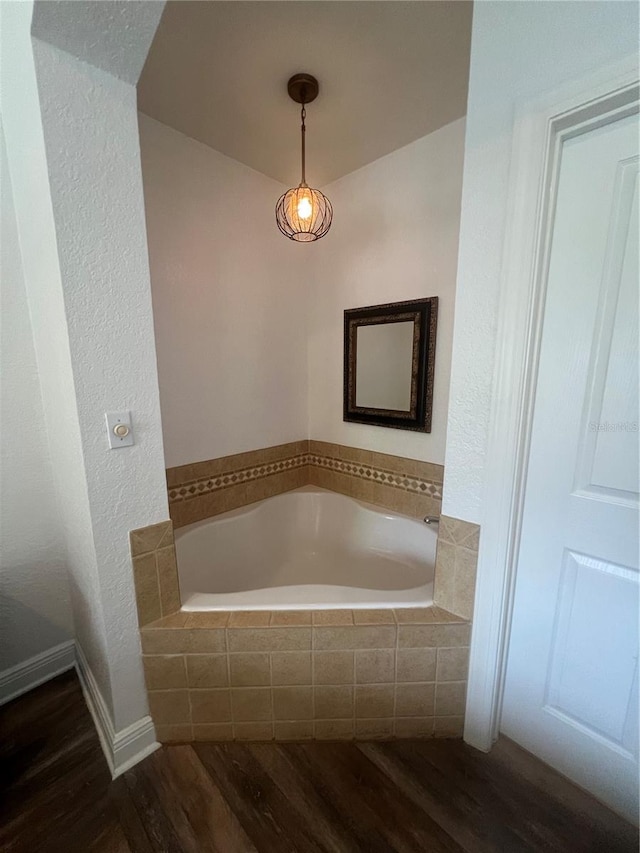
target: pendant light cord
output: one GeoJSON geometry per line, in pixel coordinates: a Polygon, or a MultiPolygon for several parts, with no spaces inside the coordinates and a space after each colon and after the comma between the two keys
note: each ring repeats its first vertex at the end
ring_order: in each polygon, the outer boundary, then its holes
{"type": "Polygon", "coordinates": [[[301,154],[302,176],[302,185],[306,185],[306,165],[305,161],[306,157],[305,140],[306,128],[305,124],[306,112],[304,102],[301,111],[301,154]]]}

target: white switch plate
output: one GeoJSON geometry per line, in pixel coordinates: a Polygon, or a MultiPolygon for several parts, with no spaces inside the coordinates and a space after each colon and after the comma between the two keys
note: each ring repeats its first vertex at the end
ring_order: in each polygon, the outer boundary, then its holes
{"type": "Polygon", "coordinates": [[[122,411],[120,412],[108,412],[105,414],[107,427],[109,446],[112,450],[122,447],[134,445],[134,439],[131,420],[131,415],[129,411],[122,411]],[[119,427],[126,427],[128,431],[125,436],[120,436],[114,431],[119,427]]]}

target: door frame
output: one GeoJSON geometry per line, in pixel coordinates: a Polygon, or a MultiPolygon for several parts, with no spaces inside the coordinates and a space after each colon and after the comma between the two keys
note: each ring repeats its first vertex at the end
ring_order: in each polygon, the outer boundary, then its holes
{"type": "Polygon", "coordinates": [[[499,733],[516,576],[534,402],[546,291],[546,280],[562,144],[567,139],[638,111],[638,59],[632,55],[618,63],[519,106],[515,115],[501,275],[496,348],[492,384],[492,396],[485,470],[485,488],[471,645],[464,738],[468,744],[489,752],[499,733]]]}

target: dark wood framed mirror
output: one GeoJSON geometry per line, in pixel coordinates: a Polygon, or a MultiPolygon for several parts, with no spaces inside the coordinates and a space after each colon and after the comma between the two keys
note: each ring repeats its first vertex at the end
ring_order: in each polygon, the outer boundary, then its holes
{"type": "Polygon", "coordinates": [[[423,299],[345,310],[344,315],[344,421],[425,432],[431,431],[438,296],[423,299]]]}

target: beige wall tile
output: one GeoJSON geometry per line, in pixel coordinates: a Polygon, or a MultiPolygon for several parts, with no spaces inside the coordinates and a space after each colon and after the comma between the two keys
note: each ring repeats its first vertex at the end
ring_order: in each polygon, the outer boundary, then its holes
{"type": "Polygon", "coordinates": [[[409,607],[405,608],[395,608],[394,613],[396,620],[399,624],[432,624],[435,620],[433,607],[409,607]]]}
{"type": "Polygon", "coordinates": [[[314,725],[312,720],[304,721],[289,721],[285,722],[279,721],[275,721],[275,739],[279,741],[298,741],[311,740],[313,736],[314,725]]]}
{"type": "Polygon", "coordinates": [[[202,654],[200,655],[186,655],[186,661],[188,686],[192,688],[214,688],[229,687],[227,654],[218,654],[210,655],[202,654]]]}
{"type": "Polygon", "coordinates": [[[145,555],[136,557],[132,559],[139,627],[142,627],[160,618],[162,614],[155,556],[153,552],[145,555]]]}
{"type": "Polygon", "coordinates": [[[463,681],[467,678],[469,654],[469,647],[457,647],[455,648],[439,648],[437,652],[437,675],[436,679],[438,682],[459,681],[463,681]]]}
{"type": "Polygon", "coordinates": [[[193,730],[191,724],[184,723],[178,724],[155,724],[156,739],[161,743],[187,743],[193,741],[193,730]]]}
{"type": "Polygon", "coordinates": [[[335,458],[339,458],[340,445],[328,442],[312,439],[309,440],[309,451],[316,455],[330,456],[335,458]]]}
{"type": "Polygon", "coordinates": [[[465,708],[466,682],[439,682],[436,686],[436,699],[435,710],[436,716],[440,716],[463,715],[465,708]]]}
{"type": "Polygon", "coordinates": [[[434,717],[408,717],[406,718],[396,718],[395,723],[395,736],[398,738],[429,738],[433,736],[434,717]]]}
{"type": "Polygon", "coordinates": [[[466,623],[449,623],[451,624],[415,625],[398,625],[398,646],[401,648],[441,646],[451,647],[456,646],[469,646],[470,625],[466,623]]]}
{"type": "Polygon", "coordinates": [[[316,476],[319,470],[316,466],[308,465],[308,480],[307,485],[320,485],[317,481],[316,476]]]}
{"type": "Polygon", "coordinates": [[[209,510],[201,502],[201,498],[191,500],[169,503],[169,510],[173,524],[175,530],[208,517],[209,510]]]}
{"type": "Polygon", "coordinates": [[[440,516],[442,503],[440,499],[436,499],[426,495],[416,494],[413,509],[412,515],[417,518],[421,519],[428,515],[440,516]]]}
{"type": "Polygon", "coordinates": [[[161,691],[148,691],[150,714],[155,724],[166,724],[187,723],[191,722],[188,690],[165,690],[161,691]]]}
{"type": "Polygon", "coordinates": [[[395,619],[393,609],[357,609],[353,611],[353,616],[355,624],[371,625],[380,624],[395,624],[395,619]]]}
{"type": "Polygon", "coordinates": [[[454,605],[455,589],[455,546],[443,540],[439,537],[437,546],[435,570],[434,593],[434,601],[437,605],[451,611],[454,605]]]}
{"type": "Polygon", "coordinates": [[[398,684],[396,687],[396,717],[413,716],[425,717],[434,715],[434,689],[435,685],[431,683],[423,684],[398,684]]]}
{"type": "Polygon", "coordinates": [[[351,496],[357,500],[369,503],[373,503],[373,483],[369,480],[357,476],[353,476],[352,479],[351,496]]]}
{"type": "Polygon", "coordinates": [[[313,653],[314,684],[354,684],[354,651],[318,651],[313,653]]]}
{"type": "Polygon", "coordinates": [[[268,688],[258,688],[240,688],[232,690],[232,709],[234,722],[255,721],[272,720],[272,703],[271,690],[268,688]]]}
{"type": "Polygon", "coordinates": [[[135,557],[145,553],[153,551],[165,545],[173,544],[172,537],[172,528],[171,521],[165,521],[160,523],[146,527],[130,531],[130,547],[132,556],[135,557]]]}
{"type": "Polygon", "coordinates": [[[378,685],[360,685],[356,686],[355,698],[355,715],[357,719],[363,719],[381,717],[387,718],[394,716],[394,688],[393,684],[378,685]]]}
{"type": "MultiPolygon", "coordinates": [[[[223,490],[222,494],[224,499],[224,511],[230,511],[241,507],[247,505],[247,500],[246,483],[241,483],[235,485],[229,486],[223,490]]],[[[214,515],[214,513],[209,513],[209,515],[214,515]]]]}
{"type": "Polygon", "coordinates": [[[271,682],[270,669],[270,658],[268,653],[236,653],[229,655],[230,679],[231,686],[239,687],[269,686],[271,682]]]}
{"type": "Polygon", "coordinates": [[[395,649],[381,649],[379,650],[359,650],[355,652],[355,665],[356,683],[367,684],[385,682],[393,682],[395,678],[395,649]]]}
{"type": "Polygon", "coordinates": [[[396,627],[383,625],[381,626],[327,627],[314,627],[315,641],[315,649],[322,650],[331,650],[364,649],[394,648],[396,644],[396,627]]]}
{"type": "Polygon", "coordinates": [[[343,719],[315,720],[314,725],[314,736],[316,740],[351,740],[354,736],[354,721],[352,717],[348,719],[343,719]]]}
{"type": "Polygon", "coordinates": [[[274,719],[295,721],[312,719],[314,715],[313,706],[313,692],[311,686],[296,686],[294,687],[274,687],[273,692],[273,707],[274,719]]]}
{"type": "Polygon", "coordinates": [[[311,625],[312,621],[312,611],[272,611],[271,616],[270,625],[275,626],[300,626],[311,625]]]}
{"type": "Polygon", "coordinates": [[[454,600],[452,610],[466,618],[471,619],[473,614],[477,563],[478,553],[458,545],[455,550],[455,585],[454,600]]]}
{"type": "Polygon", "coordinates": [[[286,651],[307,650],[311,649],[311,628],[293,627],[286,628],[249,628],[227,629],[229,652],[250,651],[286,651]]]}
{"type": "Polygon", "coordinates": [[[314,625],[323,626],[350,625],[354,625],[353,611],[349,609],[338,609],[334,610],[324,610],[312,611],[312,620],[314,625]]]}
{"type": "Polygon", "coordinates": [[[234,722],[234,735],[236,740],[243,741],[251,741],[256,742],[273,740],[274,734],[273,722],[234,722]]]}
{"type": "Polygon", "coordinates": [[[217,612],[212,611],[208,612],[199,612],[185,613],[185,627],[194,628],[223,628],[227,626],[230,614],[227,612],[217,612]]]}
{"type": "Polygon", "coordinates": [[[440,624],[449,623],[464,623],[468,621],[457,615],[436,605],[431,608],[433,613],[433,622],[440,624]]]}
{"type": "Polygon", "coordinates": [[[174,467],[166,469],[166,478],[168,490],[174,488],[195,478],[191,473],[193,465],[187,465],[174,467]]]}
{"type": "Polygon", "coordinates": [[[142,649],[145,654],[178,654],[201,653],[220,653],[226,651],[225,634],[224,629],[159,629],[152,628],[141,631],[142,649]]]}
{"type": "Polygon", "coordinates": [[[340,459],[365,465],[371,465],[375,454],[371,451],[349,446],[341,445],[329,445],[334,451],[327,455],[333,455],[340,459]]]}
{"type": "Polygon", "coordinates": [[[185,661],[184,656],[143,656],[143,663],[146,685],[148,690],[160,689],[185,688],[187,684],[185,661]]]}
{"type": "Polygon", "coordinates": [[[208,742],[224,742],[233,740],[233,727],[231,723],[211,723],[207,724],[199,724],[193,726],[193,738],[195,741],[208,742]]]}
{"type": "Polygon", "coordinates": [[[282,459],[286,459],[307,451],[308,447],[308,439],[301,440],[271,447],[259,451],[264,463],[266,463],[282,459]]]}
{"type": "MultiPolygon", "coordinates": [[[[413,506],[412,495],[406,492],[380,482],[373,482],[372,499],[372,503],[390,510],[401,513],[408,507],[412,510],[413,506]]],[[[405,514],[411,514],[410,511],[405,514]]]]}
{"type": "Polygon", "coordinates": [[[274,652],[271,656],[272,685],[303,685],[312,683],[312,661],[311,652],[274,652]]]}
{"type": "Polygon", "coordinates": [[[407,460],[407,464],[406,469],[407,473],[422,480],[434,483],[442,486],[444,478],[444,466],[438,464],[416,460],[407,460]]]}
{"type": "Polygon", "coordinates": [[[154,629],[167,628],[182,628],[186,626],[187,620],[187,613],[180,611],[178,612],[162,618],[145,627],[154,629]]]}
{"type": "Polygon", "coordinates": [[[173,545],[160,549],[156,551],[156,558],[162,615],[166,616],[178,611],[181,605],[178,575],[176,560],[175,549],[173,545]]]}
{"type": "Polygon", "coordinates": [[[230,691],[226,689],[208,689],[206,690],[190,690],[190,697],[192,718],[193,724],[200,723],[226,722],[232,720],[231,711],[230,691]]]}
{"type": "Polygon", "coordinates": [[[309,484],[323,488],[328,488],[327,484],[329,480],[329,472],[316,466],[310,465],[308,471],[308,476],[309,484]]]}
{"type": "Polygon", "coordinates": [[[355,721],[355,736],[360,739],[369,740],[384,740],[391,739],[394,734],[394,718],[364,719],[356,719],[355,721]]]}
{"type": "Polygon", "coordinates": [[[399,649],[397,653],[397,660],[396,669],[398,682],[427,682],[436,680],[436,648],[416,648],[414,649],[399,649]]]}
{"type": "Polygon", "coordinates": [[[245,485],[245,499],[247,504],[261,501],[273,495],[273,491],[270,483],[271,477],[262,477],[255,480],[248,481],[245,485]]]}
{"type": "Polygon", "coordinates": [[[451,517],[445,515],[441,517],[439,532],[443,539],[454,544],[478,550],[480,528],[478,525],[451,517]]]}
{"type": "Polygon", "coordinates": [[[257,627],[268,626],[271,618],[271,611],[235,611],[230,613],[228,625],[231,627],[257,627]]]}
{"type": "Polygon", "coordinates": [[[218,653],[226,651],[225,634],[224,629],[189,629],[184,631],[186,644],[186,651],[196,653],[218,653]]]}
{"type": "Polygon", "coordinates": [[[314,712],[316,719],[335,719],[351,717],[354,712],[354,690],[352,686],[314,686],[314,712]]]}
{"type": "Polygon", "coordinates": [[[434,723],[434,737],[462,737],[464,726],[464,716],[445,716],[443,717],[436,717],[434,723]]]}

